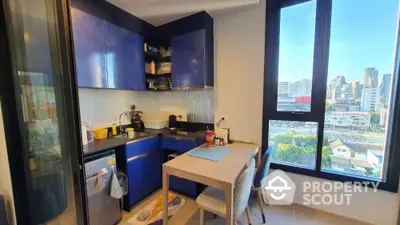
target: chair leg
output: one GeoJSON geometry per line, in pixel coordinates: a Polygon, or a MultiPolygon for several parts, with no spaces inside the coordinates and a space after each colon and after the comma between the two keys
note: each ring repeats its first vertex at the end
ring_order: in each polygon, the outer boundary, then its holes
{"type": "Polygon", "coordinates": [[[248,206],[247,204],[246,209],[245,211],[247,216],[248,222],[248,224],[251,225],[252,223],[251,222],[250,211],[248,206]]]}
{"type": "Polygon", "coordinates": [[[262,215],[263,222],[264,224],[266,223],[265,212],[264,214],[263,204],[263,200],[262,195],[260,190],[258,191],[257,192],[259,205],[260,207],[260,211],[262,215]]]}
{"type": "Polygon", "coordinates": [[[202,208],[200,208],[200,225],[204,225],[204,209],[202,208]]]}

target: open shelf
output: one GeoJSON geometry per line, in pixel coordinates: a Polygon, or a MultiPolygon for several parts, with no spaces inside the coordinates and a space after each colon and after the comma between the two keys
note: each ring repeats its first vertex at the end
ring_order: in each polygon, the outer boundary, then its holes
{"type": "Polygon", "coordinates": [[[146,73],[146,79],[151,79],[166,78],[171,78],[171,73],[161,74],[156,74],[146,73]]]}
{"type": "Polygon", "coordinates": [[[162,57],[157,55],[155,55],[145,54],[145,61],[148,62],[154,61],[155,63],[166,62],[171,62],[171,56],[162,57]]]}

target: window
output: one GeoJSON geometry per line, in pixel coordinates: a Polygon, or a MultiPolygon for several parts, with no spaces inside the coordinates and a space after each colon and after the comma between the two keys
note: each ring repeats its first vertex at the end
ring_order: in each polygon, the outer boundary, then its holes
{"type": "Polygon", "coordinates": [[[399,0],[374,0],[365,4],[364,0],[291,0],[287,1],[271,0],[267,2],[264,103],[263,147],[276,143],[278,147],[272,158],[272,167],[292,172],[340,181],[353,181],[380,180],[379,188],[391,191],[397,191],[400,166],[395,163],[396,159],[400,160],[400,151],[394,151],[396,145],[400,145],[400,119],[400,99],[398,87],[398,80],[400,63],[396,52],[397,44],[399,0]]]}
{"type": "MultiPolygon", "coordinates": [[[[384,103],[389,101],[389,91],[382,91],[377,86],[387,86],[388,90],[392,87],[391,76],[395,45],[398,2],[393,0],[375,1],[360,5],[358,0],[333,0],[332,5],[331,29],[328,70],[327,76],[328,80],[327,86],[326,105],[331,105],[334,109],[325,111],[325,121],[324,136],[328,137],[328,145],[323,147],[331,148],[338,139],[351,149],[351,158],[356,157],[356,152],[365,167],[356,169],[352,164],[349,170],[341,171],[350,175],[366,176],[375,179],[381,179],[383,163],[375,165],[366,157],[369,150],[380,151],[384,156],[385,148],[387,120],[380,116],[388,112],[388,105],[384,103]],[[360,110],[348,111],[347,107],[336,109],[335,105],[344,103],[348,105],[352,104],[361,106],[360,110]],[[329,118],[338,114],[340,112],[343,123],[331,122],[329,118]],[[356,117],[360,120],[365,122],[359,124],[355,123],[347,123],[352,117],[356,117]],[[376,19],[370,21],[371,11],[376,19]],[[358,93],[365,97],[362,102],[358,93]]],[[[321,167],[328,172],[338,170],[327,165],[321,167]]],[[[348,168],[346,164],[342,166],[348,168]]]]}
{"type": "Polygon", "coordinates": [[[285,8],[281,10],[280,36],[279,39],[280,46],[279,51],[279,68],[278,103],[277,107],[278,111],[310,111],[311,105],[312,74],[313,66],[313,53],[315,26],[316,2],[309,2],[307,3],[285,8]],[[302,74],[297,73],[298,70],[303,70],[302,74]],[[299,29],[292,29],[295,27],[299,29]],[[298,57],[300,55],[303,57],[298,57]]]}
{"type": "Polygon", "coordinates": [[[269,144],[276,144],[277,148],[272,158],[272,162],[306,168],[315,168],[315,164],[317,140],[317,123],[311,122],[312,123],[293,121],[281,121],[271,120],[269,125],[270,129],[269,136],[269,144]]]}

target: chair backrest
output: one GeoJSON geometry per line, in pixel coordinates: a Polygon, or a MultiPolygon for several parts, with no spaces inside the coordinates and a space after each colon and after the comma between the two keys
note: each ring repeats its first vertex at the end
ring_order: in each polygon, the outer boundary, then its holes
{"type": "Polygon", "coordinates": [[[270,167],[272,156],[277,146],[275,145],[270,145],[264,154],[260,166],[257,171],[254,180],[254,187],[256,188],[260,188],[264,186],[266,182],[270,167]]]}
{"type": "Polygon", "coordinates": [[[235,186],[234,199],[234,211],[233,209],[234,216],[238,217],[243,214],[244,210],[245,210],[250,196],[251,188],[255,170],[255,160],[251,159],[248,164],[247,167],[242,173],[237,181],[235,186]]]}

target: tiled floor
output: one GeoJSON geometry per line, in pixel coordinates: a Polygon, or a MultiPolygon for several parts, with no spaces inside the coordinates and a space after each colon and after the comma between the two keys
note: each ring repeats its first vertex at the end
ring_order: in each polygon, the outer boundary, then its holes
{"type": "MultiPolygon", "coordinates": [[[[367,225],[367,224],[318,211],[309,208],[293,205],[291,206],[269,206],[265,207],[267,222],[266,224],[281,225],[367,225]]],[[[199,214],[196,202],[188,198],[186,203],[178,212],[175,216],[170,219],[169,224],[176,225],[199,225],[199,214]]],[[[251,214],[252,224],[258,225],[263,223],[262,222],[260,211],[256,199],[252,197],[249,203],[251,214]]],[[[140,204],[129,213],[125,213],[122,221],[119,225],[135,225],[125,222],[150,202],[154,200],[156,196],[161,193],[158,192],[140,204]]],[[[225,225],[225,219],[220,217],[215,218],[209,213],[205,213],[206,220],[205,225],[225,225]]],[[[243,214],[239,219],[239,225],[243,225],[248,224],[245,214],[243,214]]]]}

